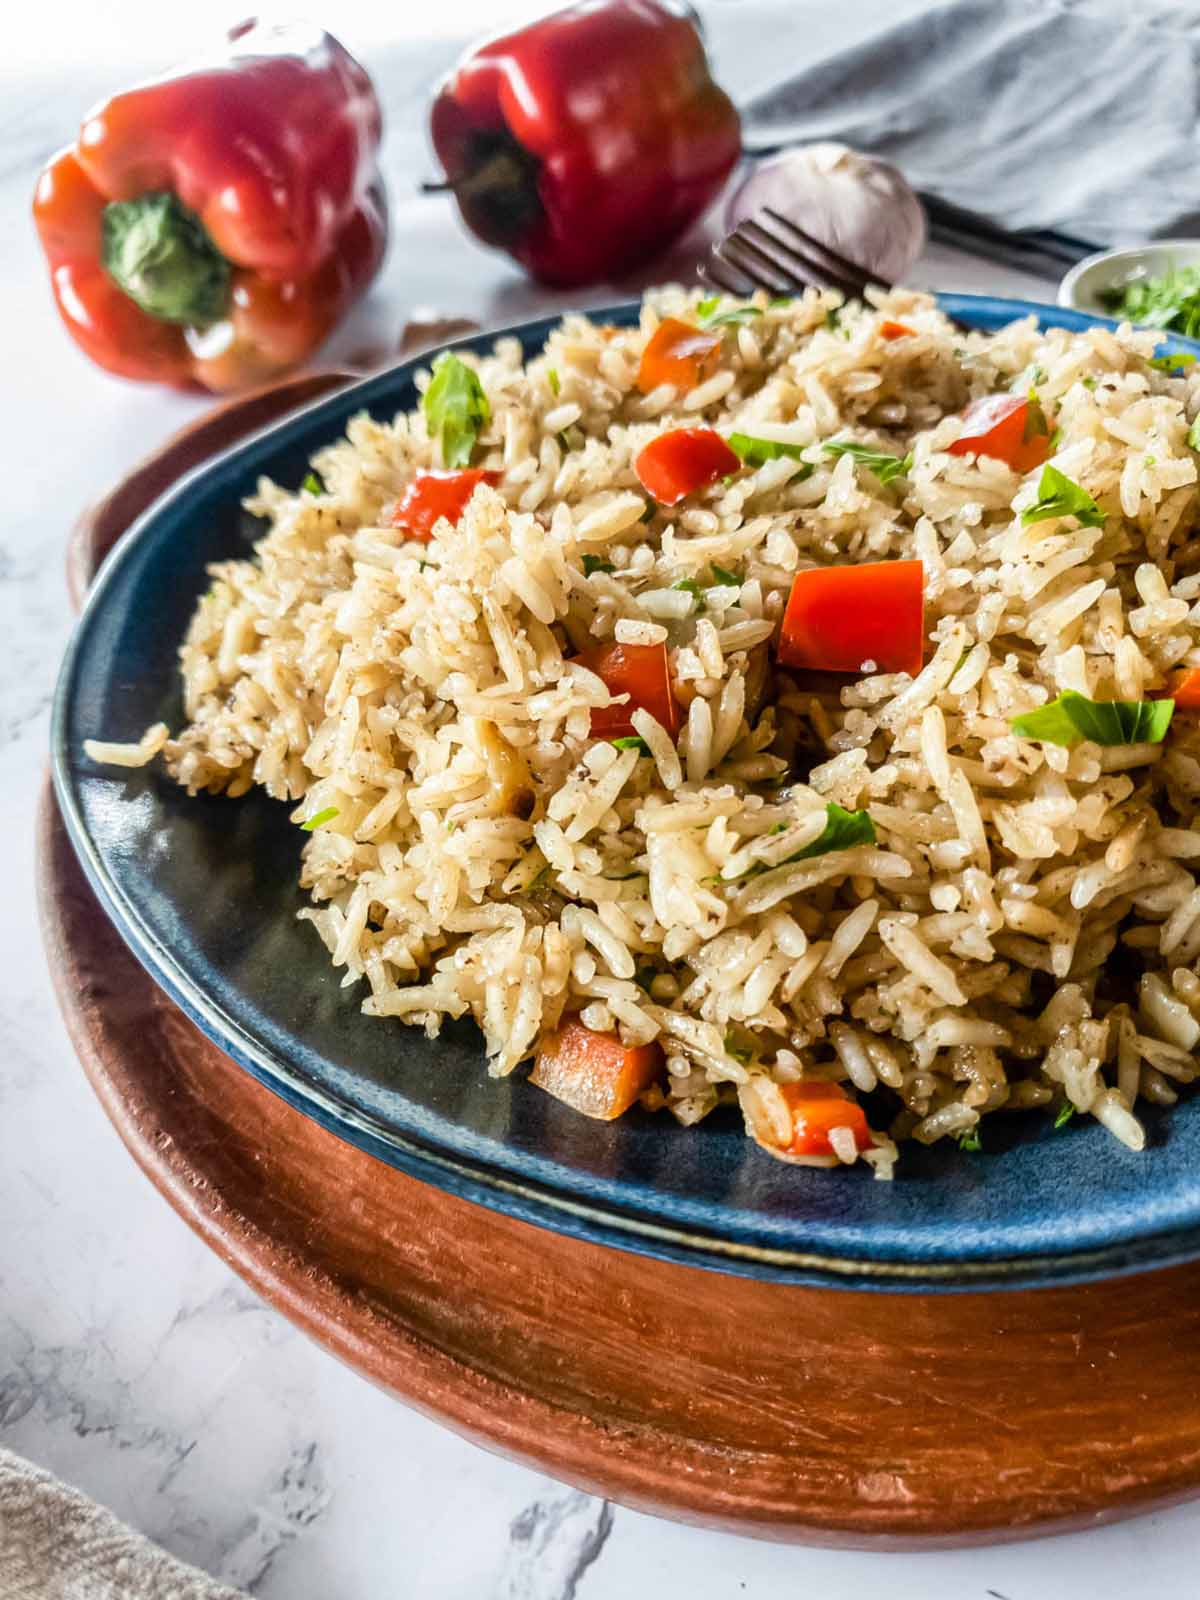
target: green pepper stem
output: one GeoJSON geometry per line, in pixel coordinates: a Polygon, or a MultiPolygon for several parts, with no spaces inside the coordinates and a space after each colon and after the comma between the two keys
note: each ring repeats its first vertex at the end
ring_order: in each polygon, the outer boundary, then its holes
{"type": "Polygon", "coordinates": [[[166,322],[201,327],[220,321],[226,311],[230,295],[231,265],[213,244],[198,217],[170,193],[149,193],[132,200],[107,204],[102,217],[102,260],[109,277],[146,313],[166,322]]]}

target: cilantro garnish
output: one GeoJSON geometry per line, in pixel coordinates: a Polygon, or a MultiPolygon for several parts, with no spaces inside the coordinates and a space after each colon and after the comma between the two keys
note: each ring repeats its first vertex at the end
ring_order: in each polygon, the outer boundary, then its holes
{"type": "Polygon", "coordinates": [[[1170,698],[1137,702],[1096,702],[1074,691],[1064,691],[1057,699],[1035,710],[1010,718],[1010,726],[1017,735],[1057,745],[1069,746],[1085,739],[1104,746],[1162,742],[1169,727],[1176,703],[1170,698]]]}
{"type": "Polygon", "coordinates": [[[827,455],[838,457],[848,455],[856,462],[871,471],[882,485],[886,485],[894,479],[905,475],[911,470],[913,463],[912,451],[902,458],[894,455],[874,450],[869,447],[850,441],[835,440],[825,443],[824,450],[827,455]]]}
{"type": "Polygon", "coordinates": [[[476,372],[452,352],[444,351],[433,362],[431,381],[422,400],[422,407],[431,437],[440,439],[443,463],[448,469],[468,466],[478,436],[491,418],[491,407],[476,372]]]}
{"type": "Polygon", "coordinates": [[[1165,274],[1143,278],[1110,290],[1100,296],[1105,306],[1113,315],[1141,325],[1176,331],[1190,337],[1200,336],[1200,267],[1190,266],[1179,269],[1170,268],[1165,274]]]}
{"type": "Polygon", "coordinates": [[[1103,527],[1106,516],[1089,493],[1053,466],[1047,465],[1043,470],[1038,486],[1038,500],[1021,513],[1022,526],[1028,526],[1047,519],[1073,515],[1083,527],[1103,527]]]}

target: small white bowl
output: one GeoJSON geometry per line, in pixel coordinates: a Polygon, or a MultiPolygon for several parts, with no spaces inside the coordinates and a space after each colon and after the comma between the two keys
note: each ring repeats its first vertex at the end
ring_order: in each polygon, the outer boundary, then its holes
{"type": "Polygon", "coordinates": [[[1101,252],[1087,257],[1070,270],[1059,284],[1057,304],[1090,313],[1112,315],[1101,297],[1106,290],[1117,289],[1142,278],[1162,276],[1172,268],[1200,265],[1200,240],[1194,239],[1157,240],[1129,249],[1101,252]]]}

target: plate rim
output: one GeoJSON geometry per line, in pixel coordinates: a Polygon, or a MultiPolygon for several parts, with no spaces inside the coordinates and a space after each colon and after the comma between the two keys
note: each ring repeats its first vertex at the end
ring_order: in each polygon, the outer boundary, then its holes
{"type": "MultiPolygon", "coordinates": [[[[540,1178],[519,1177],[468,1151],[442,1148],[380,1120],[309,1078],[257,1039],[207,995],[138,912],[106,867],[92,839],[78,799],[66,727],[76,667],[89,625],[102,608],[107,590],[161,515],[186,498],[196,483],[217,472],[234,472],[242,458],[312,422],[323,413],[351,415],[402,384],[440,349],[485,349],[502,337],[539,338],[572,313],[568,309],[462,335],[301,406],[197,464],[172,483],[125,531],[93,576],[56,680],[51,726],[51,775],[67,833],[86,876],[124,942],[165,992],[210,1039],[260,1082],[318,1124],[384,1162],[468,1200],[570,1236],[712,1270],[774,1281],[854,1289],[950,1292],[1088,1281],[1182,1262],[1200,1255],[1200,1212],[1193,1221],[1131,1232],[1126,1238],[1058,1251],[958,1256],[910,1254],[884,1258],[816,1247],[797,1249],[727,1237],[679,1222],[650,1219],[599,1200],[565,1195],[540,1178]]],[[[996,296],[939,293],[937,303],[950,315],[974,316],[981,326],[1031,315],[1062,327],[1118,326],[1115,320],[1068,307],[996,296]]],[[[629,301],[583,310],[591,319],[633,319],[642,302],[629,301]]],[[[1163,334],[1167,347],[1200,353],[1200,342],[1163,334]]]]}

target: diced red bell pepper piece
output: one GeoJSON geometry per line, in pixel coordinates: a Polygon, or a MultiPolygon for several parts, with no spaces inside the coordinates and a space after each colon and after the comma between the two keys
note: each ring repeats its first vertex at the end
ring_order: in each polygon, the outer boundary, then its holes
{"type": "Polygon", "coordinates": [[[636,380],[638,389],[646,395],[664,383],[683,391],[690,390],[711,374],[719,363],[723,337],[719,331],[704,330],[678,319],[668,317],[663,320],[644,348],[636,380]]]}
{"type": "Polygon", "coordinates": [[[627,694],[630,698],[623,703],[592,710],[590,735],[598,740],[631,736],[635,731],[630,717],[635,710],[644,709],[675,738],[680,724],[680,711],[672,693],[666,648],[664,644],[644,645],[611,644],[587,651],[578,657],[579,662],[600,677],[613,695],[627,694]]]}
{"type": "Polygon", "coordinates": [[[1019,473],[1025,474],[1042,465],[1053,454],[1050,442],[1051,431],[1039,407],[1033,407],[1027,395],[998,394],[983,397],[971,403],[963,414],[963,427],[959,438],[947,447],[948,453],[958,455],[975,454],[1001,460],[1019,473]]]}
{"type": "Polygon", "coordinates": [[[866,1116],[861,1106],[850,1099],[840,1085],[830,1082],[781,1084],[780,1089],[791,1116],[792,1130],[790,1143],[781,1147],[783,1153],[798,1156],[828,1156],[834,1154],[828,1135],[833,1128],[848,1127],[853,1132],[859,1152],[872,1148],[872,1142],[866,1116]]]}
{"type": "Polygon", "coordinates": [[[809,670],[861,674],[865,662],[874,662],[876,672],[917,674],[921,670],[924,645],[923,565],[918,559],[810,569],[796,573],[784,618],[778,652],[780,661],[787,666],[809,670]]]}
{"type": "Polygon", "coordinates": [[[879,327],[879,334],[884,339],[890,341],[905,337],[914,336],[916,330],[901,322],[890,320],[884,320],[879,327]]]}
{"type": "Polygon", "coordinates": [[[1174,684],[1165,694],[1163,698],[1172,698],[1175,702],[1176,709],[1180,711],[1192,711],[1200,709],[1200,669],[1187,669],[1181,671],[1174,684]]]}
{"type": "Polygon", "coordinates": [[[542,1045],[529,1080],[582,1114],[601,1120],[612,1120],[623,1114],[652,1082],[662,1067],[662,1051],[657,1043],[627,1048],[615,1034],[594,1032],[573,1017],[542,1045]]]}
{"type": "Polygon", "coordinates": [[[721,436],[710,428],[678,428],[658,436],[639,453],[635,463],[635,472],[643,487],[660,505],[673,506],[690,494],[741,468],[742,462],[721,436]]]}
{"type": "Polygon", "coordinates": [[[409,484],[389,513],[390,524],[405,531],[410,538],[426,542],[432,539],[434,526],[443,517],[456,527],[477,485],[484,483],[494,487],[501,479],[500,472],[479,468],[456,471],[436,471],[418,474],[409,484]]]}

